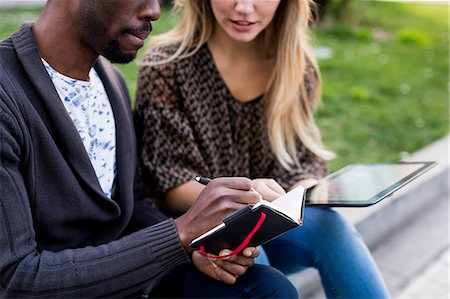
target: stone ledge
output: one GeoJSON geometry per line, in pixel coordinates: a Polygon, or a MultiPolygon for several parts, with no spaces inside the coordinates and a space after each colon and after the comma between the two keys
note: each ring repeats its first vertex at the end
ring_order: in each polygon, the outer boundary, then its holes
{"type": "MultiPolygon", "coordinates": [[[[336,208],[344,217],[354,224],[357,229],[361,234],[369,248],[372,249],[386,237],[393,234],[408,222],[414,219],[423,209],[449,192],[449,148],[450,134],[435,142],[405,159],[403,161],[434,161],[438,164],[426,173],[398,191],[388,198],[373,206],[364,208],[336,208]]],[[[306,270],[289,276],[289,278],[296,286],[303,298],[309,297],[309,295],[319,292],[321,289],[320,279],[317,270],[313,269],[306,270]]]]}

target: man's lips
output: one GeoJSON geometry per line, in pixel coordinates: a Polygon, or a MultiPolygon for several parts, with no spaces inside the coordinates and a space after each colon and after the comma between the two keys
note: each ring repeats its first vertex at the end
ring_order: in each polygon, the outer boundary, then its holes
{"type": "Polygon", "coordinates": [[[132,35],[142,40],[145,40],[149,35],[152,30],[152,27],[150,23],[146,23],[146,24],[141,27],[142,28],[134,29],[134,30],[132,29],[125,32],[132,35]]]}
{"type": "Polygon", "coordinates": [[[142,40],[148,39],[147,38],[149,35],[151,31],[147,31],[143,32],[142,31],[138,32],[127,32],[127,33],[136,37],[142,40]]]}
{"type": "Polygon", "coordinates": [[[134,51],[140,48],[144,45],[145,40],[149,35],[152,30],[152,27],[150,23],[146,23],[140,27],[132,27],[122,32],[121,37],[122,35],[122,46],[124,50],[129,51],[134,51]]]}

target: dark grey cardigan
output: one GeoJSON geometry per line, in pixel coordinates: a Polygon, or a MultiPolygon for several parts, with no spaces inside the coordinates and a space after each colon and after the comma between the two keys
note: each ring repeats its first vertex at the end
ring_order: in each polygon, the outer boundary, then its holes
{"type": "Polygon", "coordinates": [[[180,243],[172,219],[166,219],[142,201],[135,201],[133,189],[135,179],[136,151],[128,93],[123,78],[109,63],[102,59],[97,60],[95,68],[103,82],[114,112],[117,132],[117,174],[112,201],[104,196],[79,136],[56,91],[42,63],[32,35],[32,24],[25,24],[17,33],[0,43],[0,250],[1,296],[28,297],[40,296],[59,297],[77,297],[120,296],[132,293],[153,282],[157,275],[180,264],[187,262],[188,258],[180,243]]]}

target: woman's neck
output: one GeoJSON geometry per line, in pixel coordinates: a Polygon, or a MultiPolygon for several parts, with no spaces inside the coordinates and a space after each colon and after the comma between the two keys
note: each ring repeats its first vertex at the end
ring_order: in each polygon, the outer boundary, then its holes
{"type": "Polygon", "coordinates": [[[219,55],[224,58],[226,57],[234,61],[238,60],[243,61],[248,61],[263,60],[268,59],[268,55],[266,55],[266,51],[261,51],[265,46],[262,35],[260,35],[252,41],[248,42],[242,42],[236,41],[230,38],[226,33],[219,29],[214,32],[210,38],[207,43],[210,50],[214,53],[219,55]]]}
{"type": "Polygon", "coordinates": [[[216,32],[208,42],[208,47],[211,53],[216,67],[229,90],[235,99],[241,102],[247,102],[263,94],[267,89],[274,67],[274,59],[268,56],[265,51],[260,50],[265,47],[261,36],[250,42],[237,42],[228,37],[226,34],[217,34],[216,32]]]}

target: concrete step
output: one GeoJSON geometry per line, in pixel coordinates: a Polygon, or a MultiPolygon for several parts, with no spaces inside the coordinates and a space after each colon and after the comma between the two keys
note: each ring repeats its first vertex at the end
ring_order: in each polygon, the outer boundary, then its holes
{"type": "Polygon", "coordinates": [[[450,251],[448,247],[447,250],[442,253],[436,258],[435,262],[430,263],[430,266],[424,269],[423,274],[415,278],[401,292],[396,298],[421,298],[446,299],[450,298],[450,290],[449,283],[450,279],[449,274],[449,261],[450,251]]]}
{"type": "Polygon", "coordinates": [[[386,282],[388,288],[393,298],[442,298],[448,291],[449,282],[448,271],[448,251],[450,243],[448,232],[449,204],[449,196],[442,196],[438,200],[434,200],[431,205],[419,212],[413,219],[409,219],[403,227],[377,245],[373,250],[373,255],[386,282]]]}
{"type": "MultiPolygon", "coordinates": [[[[373,206],[364,208],[336,208],[343,216],[353,223],[364,239],[370,250],[373,251],[382,244],[382,242],[393,236],[403,228],[407,223],[414,222],[418,215],[432,205],[434,205],[443,198],[448,198],[449,186],[449,145],[450,135],[448,135],[403,160],[408,161],[434,161],[439,164],[426,173],[398,191],[390,197],[373,206]]],[[[296,285],[302,298],[324,298],[324,294],[320,283],[320,279],[318,273],[315,269],[308,269],[306,270],[289,276],[290,280],[296,285]]],[[[402,248],[391,248],[401,254],[402,248]]],[[[391,278],[385,277],[386,281],[391,278]]]]}

